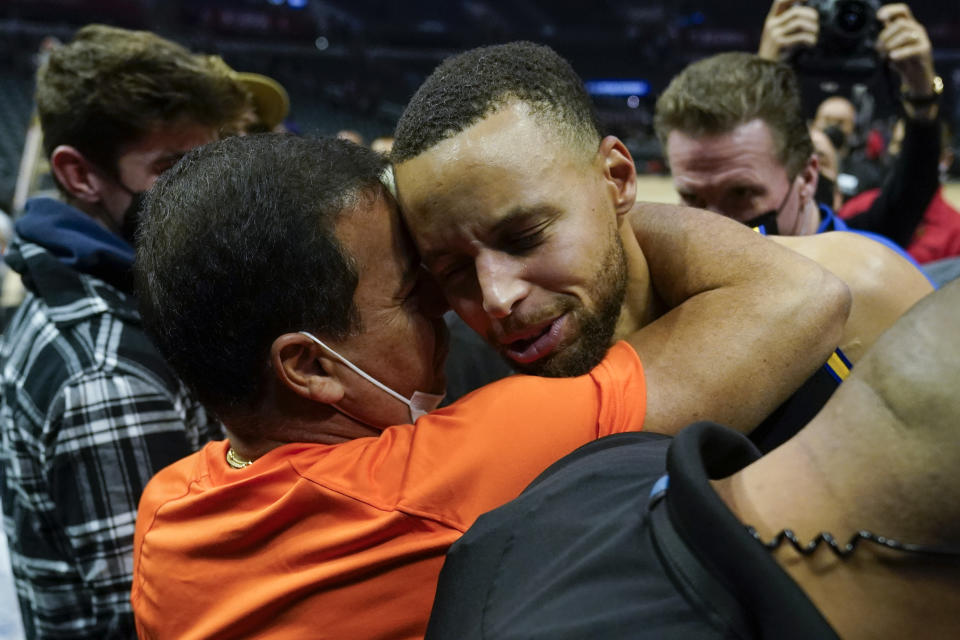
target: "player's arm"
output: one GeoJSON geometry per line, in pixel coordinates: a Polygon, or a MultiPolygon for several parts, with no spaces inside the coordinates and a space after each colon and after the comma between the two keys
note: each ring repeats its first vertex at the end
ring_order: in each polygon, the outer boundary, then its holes
{"type": "Polygon", "coordinates": [[[856,362],[881,334],[921,298],[932,292],[933,288],[923,274],[905,259],[887,247],[860,234],[845,232],[833,232],[811,236],[778,236],[770,239],[813,260],[836,275],[846,283],[852,295],[851,311],[844,329],[840,347],[851,361],[856,362]]]}
{"type": "Polygon", "coordinates": [[[630,221],[647,262],[654,291],[669,311],[628,338],[641,357],[648,382],[646,430],[672,434],[695,420],[710,419],[749,432],[823,364],[840,341],[850,304],[850,294],[843,282],[813,261],[772,242],[739,223],[708,212],[671,205],[638,204],[630,213],[630,221]]]}

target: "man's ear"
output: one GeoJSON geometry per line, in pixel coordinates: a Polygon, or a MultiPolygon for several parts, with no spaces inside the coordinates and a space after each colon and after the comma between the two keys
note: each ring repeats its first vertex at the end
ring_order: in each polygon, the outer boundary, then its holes
{"type": "Polygon", "coordinates": [[[327,404],[335,404],[343,398],[345,391],[344,387],[338,378],[330,374],[334,362],[309,338],[299,333],[287,333],[276,338],[271,347],[271,364],[278,381],[293,392],[312,401],[327,404]]]}
{"type": "Polygon", "coordinates": [[[636,169],[631,154],[622,141],[614,136],[607,136],[601,141],[598,154],[603,163],[604,179],[608,186],[618,217],[621,218],[631,210],[636,198],[636,169]]]}
{"type": "Polygon", "coordinates": [[[74,198],[83,202],[94,204],[100,201],[102,184],[103,180],[93,169],[90,163],[81,152],[72,146],[60,145],[53,150],[50,159],[51,170],[59,184],[74,198]]]}
{"type": "Polygon", "coordinates": [[[819,160],[816,153],[810,155],[807,163],[801,171],[797,178],[800,182],[799,187],[799,197],[801,204],[805,206],[807,202],[812,201],[815,195],[819,177],[819,160]]]}

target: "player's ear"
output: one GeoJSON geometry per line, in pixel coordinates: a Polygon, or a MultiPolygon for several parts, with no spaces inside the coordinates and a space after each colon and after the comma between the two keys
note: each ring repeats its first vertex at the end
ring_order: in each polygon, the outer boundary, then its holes
{"type": "Polygon", "coordinates": [[[598,151],[598,159],[603,165],[603,177],[606,183],[618,217],[626,215],[633,207],[636,196],[636,169],[631,154],[622,141],[614,136],[607,136],[601,142],[598,151]]]}
{"type": "Polygon", "coordinates": [[[337,376],[332,373],[335,364],[318,345],[301,333],[287,333],[276,338],[272,344],[270,356],[273,371],[280,383],[297,394],[312,401],[327,404],[335,404],[343,398],[345,391],[344,386],[337,376]]]}

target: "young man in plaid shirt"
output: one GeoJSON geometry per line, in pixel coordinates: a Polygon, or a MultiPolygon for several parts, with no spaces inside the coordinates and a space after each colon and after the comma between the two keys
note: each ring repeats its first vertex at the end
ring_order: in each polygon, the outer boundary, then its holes
{"type": "Polygon", "coordinates": [[[235,81],[178,45],[148,33],[91,25],[80,30],[72,42],[53,51],[38,75],[37,102],[46,151],[64,201],[38,197],[29,201],[6,259],[22,276],[28,294],[1,341],[2,399],[0,406],[0,494],[21,610],[27,637],[133,637],[134,631],[129,599],[132,569],[132,546],[136,509],[144,485],[156,471],[222,435],[219,425],[189,396],[143,331],[132,292],[133,237],[141,194],[187,150],[216,139],[219,129],[239,116],[248,98],[235,81]]]}

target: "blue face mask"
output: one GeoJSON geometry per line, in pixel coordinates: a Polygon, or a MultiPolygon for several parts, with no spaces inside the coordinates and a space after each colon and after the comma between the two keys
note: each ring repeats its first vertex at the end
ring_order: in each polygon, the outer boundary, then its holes
{"type": "Polygon", "coordinates": [[[408,406],[411,423],[415,423],[418,418],[437,408],[442,401],[445,394],[435,394],[419,391],[415,391],[409,399],[405,397],[365,372],[310,333],[305,331],[300,331],[301,334],[309,338],[346,366],[378,388],[408,406]]]}

